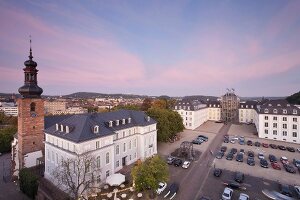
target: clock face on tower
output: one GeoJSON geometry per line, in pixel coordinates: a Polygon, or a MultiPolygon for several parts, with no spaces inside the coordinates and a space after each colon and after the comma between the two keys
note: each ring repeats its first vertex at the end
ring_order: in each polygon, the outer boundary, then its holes
{"type": "Polygon", "coordinates": [[[36,117],[38,115],[34,112],[31,112],[31,117],[36,117]]]}

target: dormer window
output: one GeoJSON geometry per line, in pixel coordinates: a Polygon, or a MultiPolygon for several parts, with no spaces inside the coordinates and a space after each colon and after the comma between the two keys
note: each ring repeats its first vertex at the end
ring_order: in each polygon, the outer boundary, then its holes
{"type": "Polygon", "coordinates": [[[278,107],[282,106],[280,105],[282,104],[277,104],[278,107]]]}
{"type": "Polygon", "coordinates": [[[211,107],[211,104],[209,104],[209,107],[211,107]]]}
{"type": "Polygon", "coordinates": [[[248,105],[246,105],[246,108],[248,108],[248,105]]]}
{"type": "Polygon", "coordinates": [[[220,105],[217,106],[220,107],[220,105]]]}
{"type": "Polygon", "coordinates": [[[113,122],[111,121],[109,121],[109,127],[112,127],[113,126],[113,122]]]}
{"type": "Polygon", "coordinates": [[[251,108],[253,108],[253,105],[251,105],[251,108]]]}
{"type": "Polygon", "coordinates": [[[61,130],[59,131],[63,132],[64,130],[63,125],[59,126],[61,127],[61,130]]]}
{"type": "Polygon", "coordinates": [[[243,108],[243,105],[241,105],[241,108],[243,108]]]}
{"type": "Polygon", "coordinates": [[[269,112],[268,109],[264,109],[264,113],[268,113],[269,112]]]}
{"type": "Polygon", "coordinates": [[[56,131],[60,130],[59,129],[59,124],[56,124],[56,131]]]}
{"type": "Polygon", "coordinates": [[[149,123],[150,119],[150,116],[147,116],[147,120],[149,123]]]}
{"type": "Polygon", "coordinates": [[[94,129],[93,132],[95,133],[99,133],[99,126],[97,124],[95,127],[94,125],[94,129]]]}
{"type": "Polygon", "coordinates": [[[273,104],[268,104],[269,107],[273,106],[271,105],[273,104]]]}
{"type": "Polygon", "coordinates": [[[69,133],[70,131],[69,126],[66,126],[66,133],[69,133]]]}
{"type": "Polygon", "coordinates": [[[183,106],[183,109],[186,109],[186,106],[183,106]]]}
{"type": "Polygon", "coordinates": [[[277,109],[274,109],[273,112],[276,113],[277,113],[277,109]]]}
{"type": "Polygon", "coordinates": [[[120,125],[119,124],[119,120],[116,120],[116,126],[120,125]]]}
{"type": "Polygon", "coordinates": [[[122,119],[122,123],[124,126],[125,122],[125,119],[122,119]]]}
{"type": "Polygon", "coordinates": [[[131,118],[128,118],[128,123],[131,123],[131,118]]]}
{"type": "Polygon", "coordinates": [[[293,114],[297,114],[297,110],[295,109],[293,109],[293,114]]]}
{"type": "Polygon", "coordinates": [[[283,114],[287,114],[287,110],[285,109],[283,109],[283,114]]]}
{"type": "Polygon", "coordinates": [[[290,107],[290,104],[287,104],[288,107],[290,107]]]}
{"type": "Polygon", "coordinates": [[[175,106],[175,109],[177,109],[177,106],[175,106]]]}

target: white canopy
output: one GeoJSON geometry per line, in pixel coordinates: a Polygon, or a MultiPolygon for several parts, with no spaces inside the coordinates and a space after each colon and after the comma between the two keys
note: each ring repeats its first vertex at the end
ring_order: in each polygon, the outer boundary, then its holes
{"type": "Polygon", "coordinates": [[[116,173],[116,174],[111,175],[106,178],[106,183],[110,185],[111,186],[118,186],[124,182],[125,182],[125,175],[124,175],[120,173],[116,173]]]}

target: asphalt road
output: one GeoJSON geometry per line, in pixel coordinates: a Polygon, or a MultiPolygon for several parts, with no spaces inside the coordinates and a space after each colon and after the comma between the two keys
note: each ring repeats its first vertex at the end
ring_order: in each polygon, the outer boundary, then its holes
{"type": "MultiPolygon", "coordinates": [[[[210,145],[205,152],[202,152],[200,159],[192,163],[190,167],[187,169],[178,168],[170,165],[170,173],[171,175],[169,183],[175,182],[179,184],[179,190],[177,196],[176,194],[176,199],[185,200],[190,200],[199,199],[200,192],[205,182],[211,168],[214,157],[211,152],[215,153],[219,148],[223,141],[224,136],[228,131],[231,124],[223,125],[223,126],[213,140],[210,145]]],[[[164,194],[165,196],[166,190],[160,197],[159,199],[163,199],[164,194]]]]}

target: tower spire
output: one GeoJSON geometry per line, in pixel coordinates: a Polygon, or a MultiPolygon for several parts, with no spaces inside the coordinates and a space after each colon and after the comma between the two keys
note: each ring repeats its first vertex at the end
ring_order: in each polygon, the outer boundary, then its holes
{"type": "Polygon", "coordinates": [[[31,35],[29,35],[30,41],[30,53],[29,58],[31,61],[33,57],[32,54],[32,50],[31,43],[32,45],[31,35]]]}

